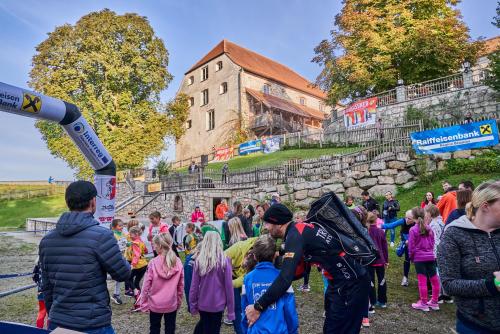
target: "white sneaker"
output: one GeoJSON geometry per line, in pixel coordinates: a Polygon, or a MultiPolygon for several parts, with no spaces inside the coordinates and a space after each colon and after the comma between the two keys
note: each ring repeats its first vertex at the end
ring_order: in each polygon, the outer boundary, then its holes
{"type": "Polygon", "coordinates": [[[409,283],[408,280],[408,278],[407,277],[403,277],[401,284],[401,286],[403,286],[407,287],[409,283]]]}
{"type": "Polygon", "coordinates": [[[390,245],[391,248],[394,248],[394,244],[395,246],[394,242],[391,242],[390,245]]]}

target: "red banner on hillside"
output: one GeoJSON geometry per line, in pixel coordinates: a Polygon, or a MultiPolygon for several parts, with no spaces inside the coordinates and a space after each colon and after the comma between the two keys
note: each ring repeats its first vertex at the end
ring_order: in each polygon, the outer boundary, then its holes
{"type": "Polygon", "coordinates": [[[345,126],[350,129],[361,127],[371,124],[375,124],[376,118],[376,110],[378,101],[377,97],[374,97],[359,101],[352,104],[344,110],[344,118],[345,126]]]}
{"type": "Polygon", "coordinates": [[[217,161],[226,161],[230,159],[234,156],[234,151],[233,147],[227,147],[225,148],[217,148],[215,149],[215,153],[214,160],[217,161]]]}

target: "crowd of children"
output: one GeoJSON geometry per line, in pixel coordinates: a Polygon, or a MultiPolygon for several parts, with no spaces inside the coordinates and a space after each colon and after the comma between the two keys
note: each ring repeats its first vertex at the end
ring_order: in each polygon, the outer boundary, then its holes
{"type": "MultiPolygon", "coordinates": [[[[277,242],[267,234],[263,217],[271,203],[258,204],[255,209],[250,205],[244,208],[240,202],[235,203],[232,210],[228,210],[225,201],[217,214],[223,220],[218,226],[216,222],[208,223],[198,206],[193,213],[191,221],[183,224],[177,215],[172,218],[170,226],[163,222],[160,212],[152,212],[149,217],[150,223],[146,234],[149,245],[144,242],[145,225],[133,218],[127,223],[126,232],[123,220],[115,219],[110,226],[123,256],[131,264],[131,276],[125,283],[125,295],[135,298],[134,311],[149,312],[150,333],[160,333],[162,318],[165,333],[175,333],[177,313],[185,296],[189,313],[200,318],[194,329],[195,334],[219,334],[222,322],[233,325],[235,333],[298,333],[298,319],[293,288],[262,314],[258,322],[249,327],[244,311],[247,306],[253,304],[269,287],[280,272],[274,266],[278,248],[277,242]],[[184,264],[180,259],[183,251],[185,257],[184,264]]],[[[389,265],[389,247],[393,248],[397,255],[404,258],[402,286],[409,286],[410,263],[414,264],[418,285],[418,300],[410,306],[414,309],[426,312],[439,310],[441,302],[454,302],[441,284],[440,273],[442,268],[437,265],[441,239],[447,227],[443,216],[462,219],[467,205],[472,205],[474,185],[469,181],[463,181],[457,190],[447,182],[443,183],[444,194],[435,200],[433,192],[428,192],[421,203],[405,213],[404,218],[397,219],[400,205],[391,192],[386,193],[381,213],[379,205],[366,191],[362,193],[362,204],[357,206],[353,197],[347,196],[345,204],[363,226],[379,252],[379,257],[367,267],[371,283],[368,306],[362,324],[364,328],[370,326],[369,315],[375,313],[376,308],[386,308],[388,304],[386,270],[389,265]],[[395,229],[400,225],[400,243],[395,245],[395,229]],[[391,231],[388,241],[386,231],[391,231]]],[[[115,282],[111,298],[114,303],[121,305],[121,282],[115,282]]],[[[306,265],[304,273],[304,284],[298,289],[303,292],[310,292],[309,279],[311,265],[306,265]]],[[[41,295],[37,327],[43,328],[46,313],[41,295]]],[[[294,220],[307,222],[306,212],[297,212],[294,220]]],[[[33,278],[40,284],[40,268],[36,265],[33,278]]],[[[323,277],[326,290],[328,281],[326,272],[323,277]]],[[[496,201],[500,196],[498,192],[490,197],[496,201]]]]}

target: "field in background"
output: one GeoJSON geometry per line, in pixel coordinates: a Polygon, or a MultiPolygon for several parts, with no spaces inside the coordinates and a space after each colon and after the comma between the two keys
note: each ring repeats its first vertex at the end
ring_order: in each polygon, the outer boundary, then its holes
{"type": "Polygon", "coordinates": [[[29,198],[50,196],[58,194],[63,194],[65,190],[66,186],[64,185],[48,184],[8,184],[0,183],[0,201],[5,200],[11,200],[29,198]]]}
{"type": "Polygon", "coordinates": [[[28,199],[21,199],[6,201],[0,201],[0,230],[9,230],[23,228],[25,223],[26,218],[56,217],[66,210],[66,207],[63,194],[59,194],[53,196],[32,198],[28,199]]]}
{"type": "MultiPolygon", "coordinates": [[[[331,155],[348,153],[356,151],[358,148],[349,147],[347,148],[335,148],[301,149],[297,149],[283,150],[268,154],[260,153],[255,153],[244,156],[239,156],[227,161],[230,171],[234,171],[242,169],[261,167],[271,167],[279,165],[289,160],[296,159],[308,159],[331,155]]],[[[206,168],[219,171],[225,162],[217,162],[209,164],[206,168]]],[[[187,170],[187,166],[182,169],[187,170]]]]}

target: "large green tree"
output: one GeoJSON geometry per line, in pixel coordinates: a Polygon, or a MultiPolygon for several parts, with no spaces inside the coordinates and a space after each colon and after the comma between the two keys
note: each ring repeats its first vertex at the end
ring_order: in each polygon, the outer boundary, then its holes
{"type": "MultiPolygon", "coordinates": [[[[166,88],[172,77],[167,70],[168,60],[168,53],[162,40],[156,36],[147,19],[135,14],[118,15],[112,11],[107,9],[85,15],[74,25],[67,24],[59,27],[49,34],[48,38],[37,46],[33,61],[29,84],[32,88],[45,94],[59,98],[77,105],[113,157],[119,169],[132,168],[143,165],[148,158],[160,154],[165,145],[164,137],[175,133],[164,106],[160,103],[160,92],[166,88]]],[[[59,125],[39,120],[36,125],[52,154],[64,160],[81,176],[88,176],[92,174],[91,168],[59,125]]]]}
{"type": "Polygon", "coordinates": [[[175,98],[168,103],[166,109],[168,116],[168,123],[171,136],[177,141],[183,136],[187,129],[186,124],[189,114],[189,96],[183,93],[179,93],[175,98]]]}
{"type": "Polygon", "coordinates": [[[459,70],[465,60],[474,63],[482,42],[471,42],[467,27],[464,23],[456,6],[460,0],[344,0],[342,10],[335,18],[335,27],[331,32],[331,39],[322,41],[315,49],[315,56],[313,60],[322,66],[322,71],[317,80],[318,84],[329,93],[329,100],[331,104],[341,99],[351,99],[386,90],[395,86],[399,78],[409,84],[444,76],[459,70]]]}
{"type": "MultiPolygon", "coordinates": [[[[497,92],[500,92],[500,48],[498,48],[488,56],[490,61],[488,77],[485,83],[492,88],[497,92]]],[[[497,2],[496,15],[493,20],[492,24],[498,28],[500,28],[500,1],[497,2]]],[[[497,94],[497,99],[500,98],[497,94]]]]}

